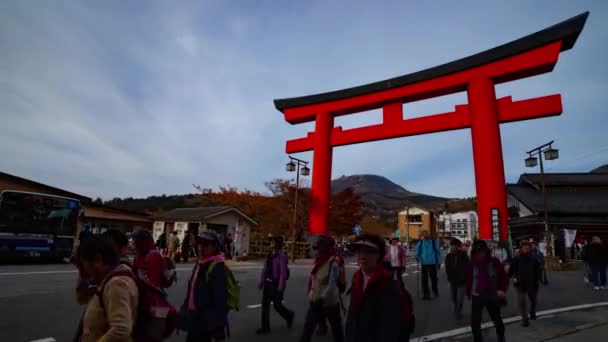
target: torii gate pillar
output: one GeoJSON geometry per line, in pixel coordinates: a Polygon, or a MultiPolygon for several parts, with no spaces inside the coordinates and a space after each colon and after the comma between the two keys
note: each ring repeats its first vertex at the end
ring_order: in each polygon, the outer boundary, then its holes
{"type": "Polygon", "coordinates": [[[487,78],[470,80],[467,91],[471,124],[471,131],[478,207],[478,226],[487,229],[479,229],[480,239],[508,240],[507,219],[507,200],[499,121],[499,116],[493,80],[487,78]],[[498,230],[486,228],[498,223],[498,230]],[[498,215],[498,222],[492,216],[493,212],[498,215]],[[499,232],[499,236],[493,236],[499,232]]]}
{"type": "Polygon", "coordinates": [[[311,200],[309,222],[309,229],[311,234],[325,234],[329,223],[329,214],[331,195],[331,181],[332,159],[331,133],[333,129],[334,119],[330,113],[321,113],[316,115],[313,163],[312,177],[311,200]]]}

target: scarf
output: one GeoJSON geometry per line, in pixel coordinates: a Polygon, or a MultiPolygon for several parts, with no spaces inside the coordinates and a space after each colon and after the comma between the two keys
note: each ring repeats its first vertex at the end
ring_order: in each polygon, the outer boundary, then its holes
{"type": "Polygon", "coordinates": [[[353,278],[351,294],[351,308],[359,308],[362,302],[366,291],[370,288],[372,284],[387,278],[390,277],[390,272],[387,271],[382,265],[378,265],[377,270],[370,277],[364,289],[364,279],[363,271],[360,269],[356,272],[353,278]]]}
{"type": "Polygon", "coordinates": [[[202,257],[200,258],[195,267],[193,275],[190,282],[190,289],[188,295],[188,309],[192,311],[196,311],[196,305],[194,301],[194,293],[199,274],[199,269],[200,271],[201,266],[209,262],[224,262],[225,258],[223,253],[219,253],[219,254],[211,256],[206,258],[202,257]]]}

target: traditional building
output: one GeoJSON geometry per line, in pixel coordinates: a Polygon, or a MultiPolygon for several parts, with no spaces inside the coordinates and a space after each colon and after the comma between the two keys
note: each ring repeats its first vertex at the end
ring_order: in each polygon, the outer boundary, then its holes
{"type": "MultiPolygon", "coordinates": [[[[608,237],[608,173],[550,173],[544,175],[549,228],[555,232],[557,241],[561,240],[561,229],[576,229],[579,238],[589,239],[593,234],[608,237]]],[[[544,236],[544,209],[542,197],[541,174],[522,174],[516,184],[507,184],[509,212],[510,216],[509,223],[511,234],[514,240],[525,237],[534,237],[540,239],[544,236]]]]}
{"type": "Polygon", "coordinates": [[[257,222],[238,209],[230,206],[217,206],[213,207],[185,208],[175,209],[153,216],[154,224],[153,236],[156,241],[163,232],[167,234],[176,231],[180,240],[183,241],[187,231],[196,235],[207,229],[211,229],[232,240],[235,255],[240,255],[245,251],[249,251],[249,243],[251,231],[253,227],[257,226],[257,222]]]}

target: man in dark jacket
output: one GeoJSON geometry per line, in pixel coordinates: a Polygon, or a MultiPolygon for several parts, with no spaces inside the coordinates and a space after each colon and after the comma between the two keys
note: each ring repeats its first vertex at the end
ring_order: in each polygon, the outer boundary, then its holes
{"type": "Polygon", "coordinates": [[[536,316],[537,296],[542,275],[540,260],[531,253],[531,246],[529,242],[525,240],[521,243],[520,250],[520,254],[513,259],[509,272],[509,276],[514,279],[514,285],[517,290],[519,307],[523,319],[521,324],[525,327],[529,327],[529,319],[535,320],[536,316]],[[529,317],[528,314],[528,299],[530,303],[529,317]]]}
{"type": "Polygon", "coordinates": [[[608,259],[608,254],[606,250],[606,246],[602,244],[602,240],[597,236],[592,238],[592,243],[585,247],[583,254],[583,260],[589,265],[591,272],[591,280],[593,284],[593,290],[598,291],[606,288],[606,270],[608,259]]]}
{"type": "Polygon", "coordinates": [[[395,280],[387,270],[382,265],[385,254],[385,241],[377,235],[364,234],[359,236],[353,245],[355,249],[360,267],[353,277],[349,310],[347,315],[345,341],[350,342],[394,342],[409,341],[409,333],[405,333],[403,327],[405,320],[405,313],[399,281],[395,280]]]}
{"type": "Polygon", "coordinates": [[[462,310],[464,297],[466,278],[466,271],[469,265],[470,260],[466,252],[462,248],[462,242],[456,238],[451,241],[451,252],[446,257],[445,262],[446,272],[450,285],[452,301],[454,306],[454,314],[456,319],[458,320],[462,319],[462,310]]]}
{"type": "Polygon", "coordinates": [[[505,327],[501,317],[501,307],[505,302],[506,293],[509,283],[508,277],[500,261],[496,258],[492,256],[486,242],[482,240],[477,240],[473,245],[471,251],[472,260],[466,273],[466,281],[465,290],[468,298],[470,298],[472,303],[471,320],[471,326],[474,342],[479,342],[483,341],[481,326],[483,308],[487,310],[495,326],[498,342],[505,342],[505,327]]]}
{"type": "Polygon", "coordinates": [[[216,232],[208,230],[202,233],[196,240],[197,247],[200,257],[189,280],[187,296],[183,305],[187,310],[188,316],[186,329],[188,333],[186,341],[191,342],[221,341],[225,339],[227,324],[227,301],[228,295],[227,291],[226,268],[224,261],[224,255],[220,251],[223,246],[221,240],[216,232]]]}

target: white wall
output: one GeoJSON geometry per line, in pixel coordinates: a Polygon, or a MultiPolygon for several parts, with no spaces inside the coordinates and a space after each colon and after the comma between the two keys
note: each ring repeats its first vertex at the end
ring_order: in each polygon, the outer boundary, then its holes
{"type": "Polygon", "coordinates": [[[464,211],[466,212],[451,213],[444,215],[440,215],[440,219],[444,221],[447,227],[446,231],[450,232],[452,236],[456,237],[462,240],[472,240],[476,237],[478,229],[478,219],[476,211],[464,211]],[[455,223],[460,227],[453,227],[455,223]]]}
{"type": "Polygon", "coordinates": [[[515,207],[519,208],[519,217],[523,217],[528,216],[533,214],[527,207],[516,198],[513,196],[509,194],[508,197],[508,206],[511,207],[515,207]]]}
{"type": "Polygon", "coordinates": [[[164,228],[165,222],[163,221],[156,221],[154,222],[153,231],[153,236],[155,243],[163,232],[164,230],[164,228]]]}
{"type": "MultiPolygon", "coordinates": [[[[409,214],[410,216],[415,215],[419,215],[428,214],[428,211],[423,209],[414,207],[410,207],[409,210],[409,214]]],[[[399,212],[400,217],[401,216],[404,216],[408,214],[408,210],[403,210],[399,212]]]]}
{"type": "Polygon", "coordinates": [[[249,252],[249,245],[251,230],[251,223],[236,212],[232,211],[224,214],[213,217],[206,220],[206,223],[227,225],[228,229],[227,233],[229,233],[235,244],[236,255],[242,255],[243,251],[249,252]],[[239,230],[237,234],[235,234],[235,230],[239,230]]]}

